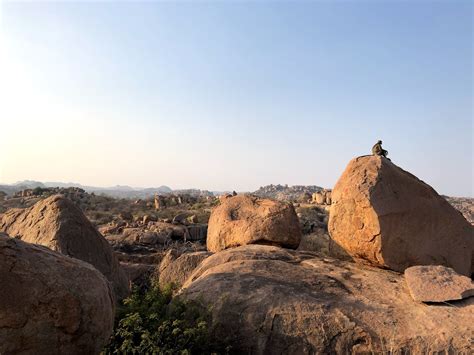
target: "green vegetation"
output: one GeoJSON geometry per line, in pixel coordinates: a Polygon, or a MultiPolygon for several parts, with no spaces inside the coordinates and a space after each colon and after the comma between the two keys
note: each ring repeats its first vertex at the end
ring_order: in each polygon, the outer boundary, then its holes
{"type": "Polygon", "coordinates": [[[211,338],[208,326],[210,317],[209,313],[196,303],[171,297],[173,288],[169,286],[163,289],[154,287],[146,291],[135,289],[131,296],[124,301],[117,314],[115,329],[110,342],[104,350],[102,354],[221,354],[228,353],[229,349],[222,343],[211,338]]]}

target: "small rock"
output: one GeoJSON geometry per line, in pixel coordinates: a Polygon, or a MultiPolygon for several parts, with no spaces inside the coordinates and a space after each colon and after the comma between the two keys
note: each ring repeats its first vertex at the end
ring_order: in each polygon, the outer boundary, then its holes
{"type": "Polygon", "coordinates": [[[456,273],[453,269],[439,265],[427,265],[425,266],[414,266],[406,269],[404,274],[411,296],[415,301],[428,302],[443,302],[463,299],[474,295],[474,284],[470,278],[456,273]]]}

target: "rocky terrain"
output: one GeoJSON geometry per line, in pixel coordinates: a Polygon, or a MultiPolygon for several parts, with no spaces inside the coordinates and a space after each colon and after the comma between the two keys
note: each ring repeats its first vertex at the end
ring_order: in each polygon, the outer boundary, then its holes
{"type": "Polygon", "coordinates": [[[455,197],[451,197],[443,196],[449,203],[459,211],[462,213],[466,220],[472,224],[474,224],[474,198],[455,197]]]}
{"type": "MultiPolygon", "coordinates": [[[[351,160],[332,191],[318,187],[270,185],[250,194],[224,194],[219,197],[195,189],[152,194],[142,198],[123,199],[100,195],[78,187],[55,187],[37,186],[0,195],[0,354],[60,354],[99,353],[114,335],[113,346],[123,346],[120,334],[139,334],[133,338],[150,339],[151,335],[141,320],[134,320],[134,313],[123,315],[124,305],[144,300],[148,308],[164,302],[153,303],[134,291],[172,288],[175,302],[195,302],[208,320],[206,331],[210,338],[226,342],[226,352],[257,354],[388,353],[469,353],[472,349],[474,309],[474,252],[473,199],[440,196],[428,185],[383,157],[365,156],[351,160]],[[117,321],[127,315],[127,323],[117,321]]],[[[156,332],[184,321],[176,320],[151,330],[156,332]]],[[[139,312],[154,314],[147,311],[142,304],[139,312]]]]}
{"type": "Polygon", "coordinates": [[[174,190],[169,187],[164,185],[154,188],[136,188],[128,186],[119,185],[111,187],[104,187],[86,186],[78,183],[44,182],[26,180],[7,185],[0,185],[0,193],[3,192],[8,195],[14,195],[26,190],[28,191],[54,188],[61,189],[79,189],[89,193],[117,198],[129,198],[127,199],[148,198],[152,197],[156,194],[166,195],[169,194],[190,194],[195,196],[204,195],[210,195],[214,194],[206,190],[192,189],[174,190]]]}
{"type": "Polygon", "coordinates": [[[297,202],[308,202],[312,197],[313,193],[318,192],[322,190],[322,188],[318,186],[310,186],[294,185],[296,186],[280,185],[281,184],[275,185],[271,184],[271,185],[264,186],[253,192],[252,194],[263,198],[268,198],[282,201],[297,202]]]}

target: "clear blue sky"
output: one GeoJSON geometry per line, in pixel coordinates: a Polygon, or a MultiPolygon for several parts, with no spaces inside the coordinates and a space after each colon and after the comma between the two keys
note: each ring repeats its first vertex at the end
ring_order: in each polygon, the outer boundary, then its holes
{"type": "Polygon", "coordinates": [[[196,2],[8,2],[1,5],[1,103],[0,182],[10,183],[24,178],[48,181],[74,181],[91,185],[170,186],[174,188],[195,187],[216,190],[252,190],[269,183],[310,184],[332,187],[351,158],[368,153],[377,139],[382,139],[393,161],[431,185],[441,194],[473,196],[473,6],[471,1],[326,1],[256,2],[224,1],[196,2]]]}

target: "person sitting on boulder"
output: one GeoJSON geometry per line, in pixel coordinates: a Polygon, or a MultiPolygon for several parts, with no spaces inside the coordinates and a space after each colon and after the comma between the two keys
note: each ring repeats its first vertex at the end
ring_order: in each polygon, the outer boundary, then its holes
{"type": "Polygon", "coordinates": [[[387,158],[388,152],[388,151],[383,149],[382,146],[382,142],[380,139],[372,148],[372,154],[375,155],[382,156],[386,158],[387,158]]]}

